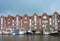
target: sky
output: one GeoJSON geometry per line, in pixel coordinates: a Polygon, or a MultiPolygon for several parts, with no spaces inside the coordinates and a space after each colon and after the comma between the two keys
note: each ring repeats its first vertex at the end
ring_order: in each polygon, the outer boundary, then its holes
{"type": "Polygon", "coordinates": [[[14,16],[18,14],[22,16],[25,14],[29,14],[27,15],[31,16],[35,13],[38,13],[36,14],[41,15],[45,12],[49,15],[53,15],[53,14],[56,10],[60,15],[60,0],[0,0],[0,16],[3,16],[1,15],[6,16],[10,15],[14,16]]]}

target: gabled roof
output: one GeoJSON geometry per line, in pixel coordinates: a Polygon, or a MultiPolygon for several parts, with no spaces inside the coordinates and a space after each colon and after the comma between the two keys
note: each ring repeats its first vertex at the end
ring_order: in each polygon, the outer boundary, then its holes
{"type": "Polygon", "coordinates": [[[16,16],[20,16],[21,17],[18,13],[16,16]]]}
{"type": "Polygon", "coordinates": [[[28,17],[27,13],[26,13],[23,15],[28,17]]]}
{"type": "Polygon", "coordinates": [[[45,11],[42,16],[47,16],[47,13],[45,11]]]}
{"type": "Polygon", "coordinates": [[[56,15],[60,15],[56,12],[55,11],[53,15],[58,14],[56,15]]]}
{"type": "Polygon", "coordinates": [[[38,16],[37,13],[34,13],[33,16],[35,15],[38,16]]]}

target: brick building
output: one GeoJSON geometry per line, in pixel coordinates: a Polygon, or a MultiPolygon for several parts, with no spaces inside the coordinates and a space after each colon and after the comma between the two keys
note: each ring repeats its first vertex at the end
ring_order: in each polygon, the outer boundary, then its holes
{"type": "Polygon", "coordinates": [[[26,14],[23,16],[18,15],[18,14],[15,16],[9,16],[11,15],[5,16],[0,16],[0,34],[3,33],[10,33],[16,30],[20,30],[19,31],[22,29],[25,31],[30,31],[34,30],[38,31],[42,30],[44,34],[48,34],[53,33],[52,30],[56,32],[59,30],[60,30],[60,15],[56,12],[52,15],[47,15],[47,13],[43,13],[42,16],[38,16],[37,13],[35,13],[31,16],[30,16],[26,14]]]}

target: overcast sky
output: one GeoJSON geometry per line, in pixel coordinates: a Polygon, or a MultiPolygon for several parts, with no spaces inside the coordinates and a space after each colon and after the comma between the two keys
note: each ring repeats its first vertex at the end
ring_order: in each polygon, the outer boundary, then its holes
{"type": "Polygon", "coordinates": [[[45,11],[48,15],[52,15],[54,13],[52,12],[58,11],[56,12],[60,13],[60,0],[0,0],[0,17],[2,15],[6,16],[9,15],[16,16],[14,15],[18,14],[22,16],[26,13],[31,16],[35,13],[39,14],[37,15],[42,15],[45,11]]]}

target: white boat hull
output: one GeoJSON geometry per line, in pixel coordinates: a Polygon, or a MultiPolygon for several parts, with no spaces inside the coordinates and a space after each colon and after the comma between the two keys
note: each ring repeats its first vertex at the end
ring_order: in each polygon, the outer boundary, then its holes
{"type": "Polygon", "coordinates": [[[50,34],[50,32],[48,31],[43,31],[43,34],[50,34]]]}
{"type": "Polygon", "coordinates": [[[29,33],[34,33],[30,30],[28,30],[29,33]]]}
{"type": "Polygon", "coordinates": [[[1,34],[2,34],[1,30],[0,33],[1,34]]]}
{"type": "Polygon", "coordinates": [[[27,32],[25,31],[19,31],[19,34],[25,34],[27,32]]]}
{"type": "Polygon", "coordinates": [[[36,31],[36,34],[40,34],[40,32],[38,31],[36,31]]]}
{"type": "Polygon", "coordinates": [[[3,34],[9,34],[9,32],[5,31],[4,30],[3,34]]]}
{"type": "Polygon", "coordinates": [[[12,35],[16,35],[16,33],[12,33],[12,35]]]}

